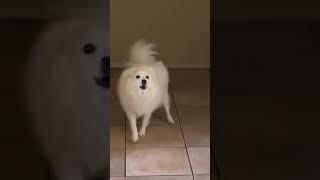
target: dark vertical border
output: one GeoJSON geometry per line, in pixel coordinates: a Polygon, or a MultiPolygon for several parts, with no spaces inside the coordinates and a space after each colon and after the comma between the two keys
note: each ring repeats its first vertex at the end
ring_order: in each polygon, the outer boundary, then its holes
{"type": "Polygon", "coordinates": [[[216,165],[220,180],[231,179],[262,180],[273,179],[290,180],[301,179],[319,179],[320,165],[319,105],[320,99],[319,75],[320,61],[320,10],[316,14],[314,10],[319,7],[319,3],[302,2],[298,3],[264,1],[263,7],[253,1],[248,2],[235,0],[215,0],[211,8],[211,50],[211,82],[213,82],[211,101],[213,105],[211,111],[212,124],[211,129],[214,161],[216,165]],[[215,5],[217,1],[221,1],[219,6],[215,5]]]}
{"type": "Polygon", "coordinates": [[[210,1],[210,117],[211,121],[210,126],[210,145],[210,155],[211,179],[216,180],[221,180],[220,171],[217,154],[216,153],[216,133],[215,133],[217,129],[215,117],[215,113],[214,109],[215,105],[216,105],[214,100],[215,98],[215,93],[214,89],[215,85],[215,55],[214,51],[215,45],[214,43],[215,35],[214,31],[215,27],[214,14],[216,13],[215,6],[216,1],[211,0],[213,1],[210,1]]]}
{"type": "MultiPolygon", "coordinates": [[[[109,121],[107,129],[107,141],[108,139],[107,148],[107,152],[106,150],[107,156],[107,165],[106,176],[109,180],[110,178],[110,121],[111,123],[110,116],[111,105],[110,88],[110,84],[109,85],[109,102],[107,102],[109,107],[108,110],[109,117],[108,120],[109,121]]],[[[110,33],[110,11],[111,9],[110,4],[110,0],[106,0],[106,21],[108,22],[107,25],[106,29],[107,29],[109,34],[107,34],[107,38],[108,37],[106,41],[107,45],[107,48],[109,48],[108,53],[109,51],[109,57],[110,57],[110,38],[111,38],[110,33]]],[[[110,78],[110,70],[110,69],[109,70],[109,78],[110,78]]],[[[111,62],[111,58],[108,59],[110,59],[109,63],[111,62]]],[[[108,67],[110,68],[110,63],[108,67]]],[[[110,80],[110,79],[109,80],[109,84],[110,82],[110,80]]]]}

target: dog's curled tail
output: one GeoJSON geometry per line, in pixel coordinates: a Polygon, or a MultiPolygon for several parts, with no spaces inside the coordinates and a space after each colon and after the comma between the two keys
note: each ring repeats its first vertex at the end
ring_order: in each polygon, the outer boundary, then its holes
{"type": "Polygon", "coordinates": [[[148,64],[156,62],[156,59],[154,55],[160,54],[159,53],[153,50],[156,46],[154,43],[147,43],[144,39],[140,39],[132,46],[129,52],[129,61],[128,65],[141,64],[148,64]]]}

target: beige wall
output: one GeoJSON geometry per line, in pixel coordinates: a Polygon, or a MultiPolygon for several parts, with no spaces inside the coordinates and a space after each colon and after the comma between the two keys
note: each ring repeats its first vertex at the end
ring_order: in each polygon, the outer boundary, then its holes
{"type": "Polygon", "coordinates": [[[127,55],[128,49],[132,43],[139,38],[144,37],[149,40],[153,41],[158,44],[161,56],[166,64],[171,67],[209,67],[210,61],[210,52],[209,48],[210,44],[210,0],[111,0],[110,3],[110,35],[111,57],[111,66],[117,66],[122,65],[127,55]]]}
{"type": "Polygon", "coordinates": [[[27,19],[48,19],[55,18],[78,17],[100,17],[105,18],[106,10],[109,4],[108,1],[110,0],[1,0],[0,5],[0,19],[10,18],[27,19]]]}

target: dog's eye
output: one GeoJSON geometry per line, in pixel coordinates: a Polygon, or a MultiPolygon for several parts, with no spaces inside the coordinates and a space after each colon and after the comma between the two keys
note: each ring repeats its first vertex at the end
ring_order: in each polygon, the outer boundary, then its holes
{"type": "Polygon", "coordinates": [[[137,74],[136,79],[139,79],[141,77],[138,75],[137,74]]]}
{"type": "Polygon", "coordinates": [[[149,79],[149,76],[146,76],[146,79],[149,79]]]}
{"type": "Polygon", "coordinates": [[[90,54],[94,53],[95,49],[96,49],[94,44],[90,43],[86,43],[88,44],[85,44],[83,48],[83,52],[86,54],[90,54]]]}

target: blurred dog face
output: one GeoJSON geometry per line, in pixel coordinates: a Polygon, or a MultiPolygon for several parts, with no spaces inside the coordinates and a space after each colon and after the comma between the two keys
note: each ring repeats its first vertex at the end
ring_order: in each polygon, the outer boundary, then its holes
{"type": "Polygon", "coordinates": [[[105,33],[106,32],[101,29],[93,29],[89,30],[91,31],[85,32],[84,37],[81,43],[82,55],[84,56],[85,64],[90,64],[93,66],[94,70],[93,79],[96,85],[104,89],[109,89],[110,85],[109,86],[110,80],[110,58],[108,51],[106,40],[108,38],[103,38],[105,33]]]}
{"type": "Polygon", "coordinates": [[[55,23],[49,26],[36,43],[26,70],[26,97],[32,120],[34,124],[35,133],[38,137],[44,151],[54,170],[59,170],[58,179],[61,179],[72,172],[74,179],[79,179],[84,173],[82,169],[87,170],[88,169],[94,173],[106,168],[106,147],[107,140],[104,135],[108,121],[109,76],[109,66],[110,62],[108,48],[107,26],[93,23],[69,21],[55,23]],[[79,167],[79,171],[74,171],[74,167],[79,167]],[[58,138],[65,137],[63,141],[58,138]],[[66,144],[72,144],[75,146],[70,146],[66,144]],[[60,169],[62,165],[64,169],[60,169]]]}
{"type": "Polygon", "coordinates": [[[68,27],[59,29],[59,33],[53,38],[51,44],[55,44],[53,49],[51,49],[54,59],[54,65],[51,67],[55,81],[55,91],[62,91],[59,93],[65,95],[64,99],[70,99],[70,104],[76,104],[74,101],[82,100],[83,102],[87,101],[87,103],[93,103],[102,108],[107,104],[107,99],[109,88],[110,74],[109,70],[110,62],[107,38],[106,27],[102,26],[82,24],[75,24],[68,27]]]}
{"type": "Polygon", "coordinates": [[[92,43],[88,43],[83,46],[83,53],[84,53],[88,56],[93,56],[94,60],[92,60],[96,62],[97,63],[93,63],[96,65],[97,71],[93,78],[97,86],[101,86],[100,87],[105,89],[109,89],[110,85],[110,57],[105,55],[100,55],[97,53],[98,55],[95,55],[97,49],[97,45],[92,43]]]}

